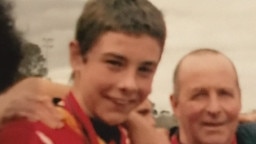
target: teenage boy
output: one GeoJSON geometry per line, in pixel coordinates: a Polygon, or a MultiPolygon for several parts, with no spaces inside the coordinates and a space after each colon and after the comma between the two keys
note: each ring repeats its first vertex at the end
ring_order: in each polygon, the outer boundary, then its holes
{"type": "Polygon", "coordinates": [[[82,13],[77,23],[75,40],[70,43],[70,60],[73,71],[75,75],[72,89],[64,101],[64,107],[59,109],[65,116],[65,124],[64,128],[52,130],[40,122],[32,123],[25,120],[17,120],[5,125],[0,134],[0,141],[4,143],[17,143],[36,144],[47,143],[62,144],[71,143],[82,144],[86,143],[99,144],[103,143],[110,144],[114,144],[125,143],[125,138],[121,131],[119,125],[125,121],[132,110],[145,100],[151,91],[152,81],[163,50],[166,36],[166,31],[165,24],[161,12],[147,0],[89,0],[86,4],[82,13]]]}

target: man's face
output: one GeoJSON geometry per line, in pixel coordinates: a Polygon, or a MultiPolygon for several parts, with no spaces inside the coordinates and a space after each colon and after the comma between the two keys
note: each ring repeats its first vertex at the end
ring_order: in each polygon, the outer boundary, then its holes
{"type": "Polygon", "coordinates": [[[145,101],[138,106],[135,110],[138,114],[139,114],[144,118],[145,118],[148,123],[153,126],[157,125],[156,124],[153,114],[153,107],[151,103],[147,98],[145,101]]]}
{"type": "Polygon", "coordinates": [[[241,105],[240,92],[237,82],[237,77],[229,61],[220,55],[211,55],[207,55],[191,56],[186,58],[181,65],[178,77],[179,94],[174,105],[174,110],[179,122],[181,130],[181,134],[185,134],[186,139],[192,143],[201,144],[201,143],[208,144],[228,144],[234,136],[238,121],[238,117],[241,105]]]}
{"type": "Polygon", "coordinates": [[[160,46],[156,40],[146,35],[136,36],[127,35],[122,33],[109,32],[102,35],[97,42],[85,56],[84,54],[85,62],[76,64],[75,69],[77,73],[75,82],[75,86],[78,92],[74,93],[80,98],[80,104],[83,109],[88,112],[90,116],[98,118],[111,125],[118,124],[126,120],[130,112],[144,100],[151,91],[151,86],[154,74],[160,59],[161,51],[160,46]]]}

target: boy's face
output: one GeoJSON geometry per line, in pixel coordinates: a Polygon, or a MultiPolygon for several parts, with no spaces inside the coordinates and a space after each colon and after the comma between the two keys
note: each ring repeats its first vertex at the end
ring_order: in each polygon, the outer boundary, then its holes
{"type": "Polygon", "coordinates": [[[71,60],[74,71],[76,71],[75,83],[76,95],[82,108],[92,117],[98,118],[110,125],[115,125],[124,122],[131,111],[145,99],[151,91],[151,86],[154,74],[161,56],[161,48],[156,40],[146,35],[137,36],[129,35],[123,33],[111,32],[107,32],[101,36],[93,47],[83,56],[85,60],[82,62],[82,58],[78,58],[79,54],[73,57],[71,53],[71,60]]]}

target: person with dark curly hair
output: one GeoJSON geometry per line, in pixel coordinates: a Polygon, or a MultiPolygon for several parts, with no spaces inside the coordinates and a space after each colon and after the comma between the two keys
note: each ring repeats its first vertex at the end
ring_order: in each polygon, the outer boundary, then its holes
{"type": "Polygon", "coordinates": [[[0,0],[0,126],[4,126],[5,122],[9,121],[18,117],[21,118],[25,117],[33,121],[38,120],[42,121],[52,128],[61,127],[60,117],[57,112],[54,108],[52,101],[50,97],[48,97],[49,93],[44,92],[42,88],[45,83],[49,84],[41,79],[33,78],[29,78],[21,81],[16,84],[16,75],[18,72],[19,64],[22,59],[22,53],[21,49],[23,40],[22,39],[20,33],[16,30],[14,21],[11,14],[12,8],[12,3],[5,0],[0,0]]]}
{"type": "Polygon", "coordinates": [[[11,9],[11,4],[4,1],[5,0],[0,0],[0,68],[1,66],[0,75],[0,92],[4,91],[14,83],[15,75],[17,73],[19,64],[22,58],[21,46],[22,40],[19,34],[15,28],[15,24],[13,19],[12,18],[10,13],[11,9]]]}

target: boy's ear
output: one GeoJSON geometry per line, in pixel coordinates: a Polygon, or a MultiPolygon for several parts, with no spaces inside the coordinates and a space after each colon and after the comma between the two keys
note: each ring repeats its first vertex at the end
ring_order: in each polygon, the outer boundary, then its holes
{"type": "Polygon", "coordinates": [[[178,109],[178,99],[176,95],[172,94],[170,96],[170,101],[172,108],[173,111],[176,116],[177,116],[179,112],[178,109]]]}
{"type": "Polygon", "coordinates": [[[83,58],[80,50],[80,46],[77,40],[74,40],[70,42],[69,46],[69,50],[70,62],[72,69],[74,72],[78,70],[83,63],[83,58]]]}

